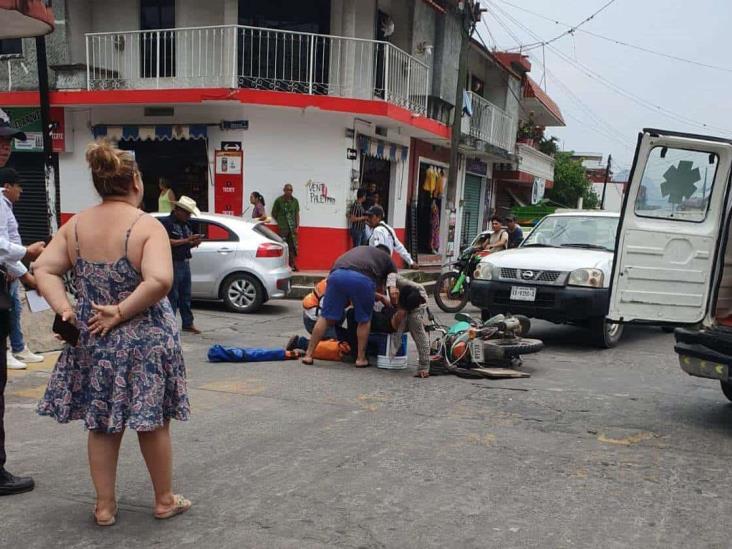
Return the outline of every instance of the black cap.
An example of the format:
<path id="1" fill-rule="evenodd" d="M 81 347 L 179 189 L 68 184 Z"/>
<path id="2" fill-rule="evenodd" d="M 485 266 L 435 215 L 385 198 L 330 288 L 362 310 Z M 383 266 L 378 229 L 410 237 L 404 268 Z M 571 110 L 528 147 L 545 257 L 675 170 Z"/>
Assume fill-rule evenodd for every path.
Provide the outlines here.
<path id="1" fill-rule="evenodd" d="M 7 184 L 13 185 L 16 184 L 20 184 L 20 177 L 18 173 L 15 169 L 5 167 L 0 169 L 0 186 Z"/>
<path id="2" fill-rule="evenodd" d="M 366 215 L 370 215 L 369 216 L 373 215 L 382 218 L 384 218 L 385 213 L 382 207 L 378 205 L 373 205 L 367 210 Z"/>
<path id="3" fill-rule="evenodd" d="M 26 140 L 26 136 L 24 132 L 18 130 L 10 126 L 10 120 L 8 115 L 0 108 L 0 137 L 7 137 L 14 138 L 22 140 Z"/>

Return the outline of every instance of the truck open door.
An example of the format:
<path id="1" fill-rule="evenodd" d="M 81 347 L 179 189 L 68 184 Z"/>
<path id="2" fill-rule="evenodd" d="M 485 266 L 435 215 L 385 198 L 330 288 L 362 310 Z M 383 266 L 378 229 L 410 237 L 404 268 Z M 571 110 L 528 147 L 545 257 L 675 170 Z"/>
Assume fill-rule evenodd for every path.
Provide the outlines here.
<path id="1" fill-rule="evenodd" d="M 716 138 L 647 129 L 640 135 L 619 225 L 612 279 L 608 319 L 612 321 L 683 325 L 695 324 L 703 321 L 709 312 L 712 288 L 723 252 L 719 253 L 727 238 L 727 211 L 732 153 L 732 142 Z"/>

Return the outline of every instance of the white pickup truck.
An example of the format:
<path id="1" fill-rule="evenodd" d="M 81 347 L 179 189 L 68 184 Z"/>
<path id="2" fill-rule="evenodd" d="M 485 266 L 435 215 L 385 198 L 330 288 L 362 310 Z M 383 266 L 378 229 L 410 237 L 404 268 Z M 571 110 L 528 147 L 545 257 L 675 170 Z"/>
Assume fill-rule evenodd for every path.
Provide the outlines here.
<path id="1" fill-rule="evenodd" d="M 484 258 L 477 266 L 471 283 L 470 298 L 474 305 L 480 307 L 484 318 L 501 313 L 521 314 L 558 323 L 570 323 L 590 328 L 594 343 L 605 348 L 616 345 L 622 334 L 622 325 L 606 322 L 609 299 L 609 290 L 619 216 L 615 213 L 588 211 L 571 211 L 549 215 L 540 221 L 518 248 L 492 254 Z"/>

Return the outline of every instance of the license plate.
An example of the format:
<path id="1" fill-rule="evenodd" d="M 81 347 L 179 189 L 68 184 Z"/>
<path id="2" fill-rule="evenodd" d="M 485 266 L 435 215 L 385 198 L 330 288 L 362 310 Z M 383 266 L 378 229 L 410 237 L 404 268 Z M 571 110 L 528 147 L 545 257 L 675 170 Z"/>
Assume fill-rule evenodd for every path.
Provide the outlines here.
<path id="1" fill-rule="evenodd" d="M 536 287 L 528 287 L 512 286 L 510 295 L 510 299 L 516 301 L 529 301 L 533 302 L 536 298 Z"/>
<path id="2" fill-rule="evenodd" d="M 484 359 L 483 348 L 483 341 L 480 339 L 475 339 L 470 342 L 470 351 L 473 362 L 482 363 Z"/>

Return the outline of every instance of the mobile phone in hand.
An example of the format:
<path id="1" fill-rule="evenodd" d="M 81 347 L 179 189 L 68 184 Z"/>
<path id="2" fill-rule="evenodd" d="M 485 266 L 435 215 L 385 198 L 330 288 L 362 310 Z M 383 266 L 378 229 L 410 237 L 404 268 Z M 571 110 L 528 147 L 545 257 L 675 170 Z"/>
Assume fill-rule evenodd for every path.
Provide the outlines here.
<path id="1" fill-rule="evenodd" d="M 61 315 L 56 314 L 52 328 L 52 331 L 60 336 L 66 342 L 73 346 L 77 345 L 79 339 L 80 333 L 79 329 L 73 324 L 63 320 Z"/>

